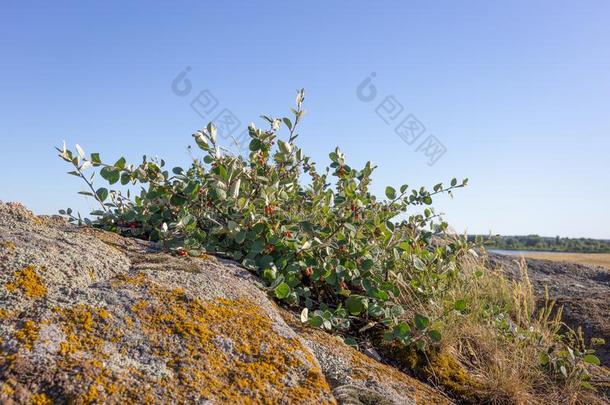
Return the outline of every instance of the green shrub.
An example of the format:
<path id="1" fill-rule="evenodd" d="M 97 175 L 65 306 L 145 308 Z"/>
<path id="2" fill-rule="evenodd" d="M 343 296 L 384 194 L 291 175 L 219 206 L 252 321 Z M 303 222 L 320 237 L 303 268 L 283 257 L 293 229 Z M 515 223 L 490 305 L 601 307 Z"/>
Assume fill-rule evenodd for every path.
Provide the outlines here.
<path id="1" fill-rule="evenodd" d="M 176 167 L 168 171 L 163 160 L 144 158 L 139 165 L 129 165 L 123 157 L 113 164 L 105 163 L 97 152 L 87 156 L 78 144 L 75 153 L 65 147 L 59 149 L 60 157 L 75 167 L 71 174 L 83 179 L 90 190 L 80 192 L 97 200 L 101 208 L 92 212 L 93 220 L 74 215 L 71 209 L 59 211 L 73 222 L 84 223 L 123 234 L 162 242 L 176 254 L 197 256 L 205 252 L 232 258 L 259 274 L 274 297 L 290 305 L 303 307 L 301 319 L 313 326 L 349 333 L 381 323 L 390 330 L 385 337 L 407 343 L 417 341 L 422 348 L 427 340 L 436 341 L 441 337 L 425 314 L 418 314 L 412 319 L 405 319 L 403 307 L 396 302 L 400 293 L 397 283 L 407 283 L 422 300 L 433 299 L 456 272 L 456 258 L 465 252 L 465 242 L 435 246 L 432 239 L 446 230 L 447 224 L 429 207 L 435 194 L 450 192 L 467 184 L 453 179 L 447 187 L 437 183 L 430 192 L 424 188 L 411 189 L 406 185 L 385 188 L 386 200 L 379 200 L 369 190 L 374 167 L 369 161 L 360 171 L 348 165 L 345 156 L 338 148 L 329 154 L 331 164 L 321 172 L 296 144 L 298 126 L 302 119 L 304 94 L 303 90 L 298 92 L 292 118 L 263 118 L 270 127 L 266 130 L 250 125 L 249 158 L 229 153 L 217 143 L 216 128 L 211 124 L 192 135 L 203 154 L 202 159 L 195 159 L 189 168 Z M 94 186 L 93 177 L 85 172 L 90 168 L 99 169 L 99 175 L 111 185 L 146 185 L 133 198 L 128 186 L 126 192 Z M 425 206 L 422 214 L 402 215 L 412 206 Z M 285 141 L 277 137 L 281 129 L 286 131 Z"/>

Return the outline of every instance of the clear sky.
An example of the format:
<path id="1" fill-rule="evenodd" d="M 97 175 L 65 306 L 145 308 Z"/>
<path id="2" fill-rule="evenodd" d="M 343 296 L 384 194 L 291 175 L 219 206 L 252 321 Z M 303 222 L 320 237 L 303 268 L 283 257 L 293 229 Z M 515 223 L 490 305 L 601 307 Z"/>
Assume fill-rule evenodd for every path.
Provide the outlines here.
<path id="1" fill-rule="evenodd" d="M 67 165 L 56 157 L 53 147 L 64 141 L 81 144 L 87 152 L 97 151 L 110 161 L 122 155 L 137 162 L 143 153 L 163 156 L 171 165 L 188 164 L 187 145 L 191 143 L 191 133 L 227 107 L 245 126 L 262 114 L 284 116 L 293 103 L 296 88 L 306 87 L 308 114 L 301 128 L 301 146 L 321 164 L 328 162 L 327 153 L 339 145 L 356 168 L 371 160 L 379 166 L 374 178 L 380 195 L 386 185 L 430 185 L 456 177 L 470 177 L 470 186 L 456 193 L 455 199 L 440 198 L 435 204 L 457 231 L 610 238 L 610 2 L 604 1 L 311 1 L 125 2 L 3 1 L 0 10 L 0 201 L 21 201 L 38 213 L 53 213 L 68 206 L 86 211 L 92 205 L 76 194 L 82 187 L 76 178 L 66 175 Z M 423 135 L 406 137 L 410 145 L 395 133 L 395 127 L 411 113 L 425 128 Z M 206 89 L 218 102 L 216 109 L 201 118 L 190 105 Z M 421 146 L 432 134 L 447 150 L 432 167 Z M 191 92 L 181 96 L 172 91 L 172 82 L 187 66 Z M 368 102 L 356 88 L 374 71 L 375 98 Z"/>

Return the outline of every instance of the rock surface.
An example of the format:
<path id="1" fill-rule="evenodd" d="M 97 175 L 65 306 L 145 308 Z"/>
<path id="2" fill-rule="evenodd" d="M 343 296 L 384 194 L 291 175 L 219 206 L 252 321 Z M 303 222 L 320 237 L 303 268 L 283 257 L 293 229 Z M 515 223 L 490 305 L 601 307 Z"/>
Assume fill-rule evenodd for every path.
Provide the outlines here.
<path id="1" fill-rule="evenodd" d="M 436 390 L 351 348 L 335 337 L 300 325 L 293 314 L 275 305 L 257 285 L 257 279 L 247 271 L 231 262 L 210 257 L 180 258 L 168 255 L 154 244 L 95 230 L 76 228 L 55 217 L 35 217 L 20 204 L 0 204 L 0 403 L 14 404 L 89 403 L 163 403 L 240 404 L 244 403 L 379 404 L 450 403 L 448 399 Z"/>
<path id="2" fill-rule="evenodd" d="M 610 271 L 602 267 L 526 258 L 528 274 L 536 293 L 539 297 L 544 297 L 546 287 L 548 290 L 550 299 L 555 300 L 559 306 L 563 306 L 563 320 L 572 328 L 582 326 L 586 341 L 594 337 L 605 339 L 606 344 L 596 348 L 596 354 L 600 359 L 603 365 L 610 366 Z M 519 277 L 518 257 L 491 253 L 488 260 L 492 266 L 502 268 L 509 277 L 514 279 Z"/>

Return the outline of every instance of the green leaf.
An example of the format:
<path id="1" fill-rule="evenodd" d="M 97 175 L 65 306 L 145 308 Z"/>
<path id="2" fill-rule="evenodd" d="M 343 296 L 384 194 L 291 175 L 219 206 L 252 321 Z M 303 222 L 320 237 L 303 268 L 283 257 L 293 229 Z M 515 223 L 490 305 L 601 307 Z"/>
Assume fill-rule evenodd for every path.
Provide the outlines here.
<path id="1" fill-rule="evenodd" d="M 373 267 L 374 261 L 370 259 L 366 259 L 362 262 L 361 268 L 365 271 L 370 269 Z"/>
<path id="2" fill-rule="evenodd" d="M 398 338 L 403 338 L 403 339 L 410 335 L 410 328 L 405 322 L 401 322 L 395 326 L 394 327 L 393 331 L 393 335 Z"/>
<path id="3" fill-rule="evenodd" d="M 319 327 L 323 324 L 324 320 L 321 316 L 317 315 L 316 315 L 308 320 L 311 326 L 315 327 Z"/>
<path id="4" fill-rule="evenodd" d="M 386 220 L 386 227 L 390 232 L 394 232 L 395 228 L 395 227 L 394 223 L 388 220 L 387 222 Z"/>
<path id="5" fill-rule="evenodd" d="M 594 389 L 593 385 L 586 381 L 582 381 L 580 385 L 584 388 L 590 390 L 595 391 L 595 387 Z"/>
<path id="6" fill-rule="evenodd" d="M 425 316 L 421 314 L 416 314 L 415 317 L 415 325 L 418 330 L 423 330 L 427 327 L 429 323 L 429 319 Z"/>
<path id="7" fill-rule="evenodd" d="M 393 317 L 399 317 L 403 315 L 404 314 L 404 310 L 403 307 L 399 305 L 396 305 L 391 308 L 390 312 Z"/>
<path id="8" fill-rule="evenodd" d="M 382 290 L 375 290 L 372 292 L 372 296 L 377 299 L 381 301 L 387 301 L 389 298 L 389 296 L 387 292 Z"/>
<path id="9" fill-rule="evenodd" d="M 380 318 L 384 316 L 385 314 L 384 308 L 380 305 L 377 304 L 373 302 L 368 308 L 368 314 L 373 317 L 376 318 Z"/>
<path id="10" fill-rule="evenodd" d="M 427 332 L 427 334 L 433 342 L 438 342 L 440 341 L 442 336 L 441 335 L 440 331 L 436 330 L 431 330 Z"/>
<path id="11" fill-rule="evenodd" d="M 126 185 L 127 184 L 131 181 L 131 176 L 129 175 L 130 174 L 125 172 L 121 174 L 120 181 L 122 185 Z"/>
<path id="12" fill-rule="evenodd" d="M 100 154 L 98 153 L 92 153 L 91 156 L 90 160 L 94 165 L 99 164 L 101 163 Z"/>
<path id="13" fill-rule="evenodd" d="M 227 194 L 225 190 L 217 187 L 217 188 L 214 189 L 215 195 L 216 193 L 216 198 L 220 200 L 226 200 Z"/>
<path id="14" fill-rule="evenodd" d="M 358 315 L 363 312 L 364 308 L 365 310 L 364 298 L 359 296 L 351 295 L 353 296 L 348 297 L 346 301 L 345 302 L 346 307 L 350 313 L 350 314 L 354 315 Z"/>
<path id="15" fill-rule="evenodd" d="M 356 339 L 353 337 L 345 337 L 343 340 L 344 343 L 349 346 L 356 347 L 357 349 L 358 344 Z"/>
<path id="16" fill-rule="evenodd" d="M 174 206 L 180 206 L 184 205 L 187 201 L 187 199 L 183 196 L 179 194 L 173 194 L 170 199 L 170 204 Z"/>
<path id="17" fill-rule="evenodd" d="M 126 161 L 124 157 L 122 157 L 113 165 L 118 169 L 124 169 L 126 164 Z"/>
<path id="18" fill-rule="evenodd" d="M 284 282 L 282 282 L 275 288 L 274 293 L 275 291 L 275 296 L 279 299 L 285 299 L 290 294 L 291 290 L 288 284 Z"/>
<path id="19" fill-rule="evenodd" d="M 595 365 L 598 366 L 601 364 L 599 358 L 596 356 L 592 354 L 588 354 L 583 357 L 583 361 L 589 364 Z"/>
<path id="20" fill-rule="evenodd" d="M 392 187 L 388 186 L 385 190 L 385 194 L 388 199 L 392 200 L 396 198 L 396 190 Z"/>
<path id="21" fill-rule="evenodd" d="M 219 174 L 219 175 L 225 182 L 228 181 L 229 178 L 228 173 L 224 165 L 220 165 L 217 167 Z"/>
<path id="22" fill-rule="evenodd" d="M 538 359 L 541 366 L 545 366 L 549 364 L 550 360 L 549 356 L 547 353 L 543 352 L 541 352 Z"/>
<path id="23" fill-rule="evenodd" d="M 251 247 L 250 248 L 250 252 L 254 254 L 258 254 L 262 252 L 264 249 L 265 244 L 264 243 L 262 240 L 258 239 L 253 242 Z"/>
<path id="24" fill-rule="evenodd" d="M 404 251 L 407 251 L 411 249 L 411 246 L 409 242 L 405 241 L 398 243 L 398 247 Z"/>
<path id="25" fill-rule="evenodd" d="M 275 280 L 277 276 L 277 273 L 275 269 L 273 268 L 266 268 L 263 272 L 263 279 L 269 283 L 273 282 L 273 280 Z"/>
<path id="26" fill-rule="evenodd" d="M 466 308 L 466 304 L 465 300 L 461 299 L 459 300 L 457 300 L 454 305 L 454 309 L 460 311 L 464 311 Z"/>
<path id="27" fill-rule="evenodd" d="M 105 167 L 101 169 L 100 173 L 101 177 L 108 181 L 110 185 L 114 184 L 119 181 L 120 175 L 120 171 L 115 168 L 111 167 Z"/>
<path id="28" fill-rule="evenodd" d="M 251 151 L 257 151 L 262 148 L 262 145 L 259 139 L 252 139 L 249 145 L 250 152 Z"/>
<path id="29" fill-rule="evenodd" d="M 242 231 L 240 231 L 236 233 L 234 238 L 236 242 L 236 243 L 241 244 L 245 241 L 246 237 L 246 232 Z"/>
<path id="30" fill-rule="evenodd" d="M 104 201 L 105 201 L 108 196 L 109 193 L 107 189 L 102 187 L 103 188 L 99 188 L 96 192 L 96 194 L 99 200 L 103 202 Z"/>

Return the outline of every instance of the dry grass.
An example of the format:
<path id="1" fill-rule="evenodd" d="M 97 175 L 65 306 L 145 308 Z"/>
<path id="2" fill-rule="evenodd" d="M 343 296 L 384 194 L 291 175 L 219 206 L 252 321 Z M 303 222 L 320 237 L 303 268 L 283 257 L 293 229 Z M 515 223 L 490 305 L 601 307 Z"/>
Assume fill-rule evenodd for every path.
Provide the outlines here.
<path id="1" fill-rule="evenodd" d="M 561 325 L 561 309 L 555 308 L 553 302 L 547 300 L 545 307 L 536 309 L 533 289 L 528 277 L 525 261 L 521 261 L 521 281 L 509 281 L 498 272 L 483 268 L 480 259 L 470 259 L 461 264 L 463 278 L 450 285 L 442 305 L 429 305 L 419 302 L 409 302 L 419 310 L 424 310 L 435 318 L 447 314 L 442 323 L 442 339 L 439 357 L 441 361 L 433 361 L 427 370 L 431 379 L 452 392 L 463 403 L 516 404 L 580 404 L 603 403 L 594 393 L 581 387 L 579 379 L 572 377 L 562 380 L 539 365 L 539 354 L 558 343 L 559 332 Z M 448 310 L 456 299 L 466 299 L 468 308 L 464 313 Z M 489 315 L 490 304 L 500 309 L 497 315 Z M 506 330 L 498 326 L 506 318 Z M 460 390 L 459 385 L 471 388 Z M 484 275 L 474 276 L 480 270 Z"/>
<path id="2" fill-rule="evenodd" d="M 588 265 L 602 266 L 610 270 L 610 253 L 560 253 L 538 252 L 527 252 L 522 255 L 528 258 L 574 263 Z"/>

